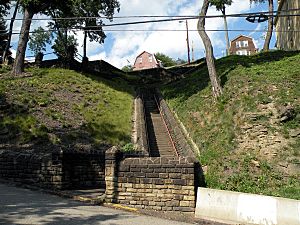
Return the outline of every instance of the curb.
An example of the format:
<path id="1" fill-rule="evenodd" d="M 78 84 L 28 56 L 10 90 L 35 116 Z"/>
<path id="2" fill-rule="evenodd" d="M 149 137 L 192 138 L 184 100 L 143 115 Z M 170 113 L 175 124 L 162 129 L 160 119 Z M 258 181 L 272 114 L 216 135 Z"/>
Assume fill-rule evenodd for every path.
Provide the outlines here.
<path id="1" fill-rule="evenodd" d="M 243 193 L 229 191 L 225 191 L 205 188 L 198 188 L 195 217 L 198 218 L 220 221 L 230 223 L 234 223 L 266 225 L 300 225 L 300 201 L 291 199 Z"/>

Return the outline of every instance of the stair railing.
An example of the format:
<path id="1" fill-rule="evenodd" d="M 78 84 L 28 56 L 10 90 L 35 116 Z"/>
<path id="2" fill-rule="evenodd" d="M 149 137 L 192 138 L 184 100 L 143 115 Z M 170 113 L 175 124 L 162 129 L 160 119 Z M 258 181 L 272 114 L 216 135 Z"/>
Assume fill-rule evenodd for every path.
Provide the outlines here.
<path id="1" fill-rule="evenodd" d="M 165 126 L 166 129 L 169 137 L 171 141 L 172 146 L 175 152 L 177 157 L 179 157 L 179 156 L 178 152 L 174 143 L 174 141 L 172 137 L 169 129 L 165 120 L 161 111 L 160 105 L 159 105 L 155 94 L 153 95 L 158 109 L 161 117 Z"/>

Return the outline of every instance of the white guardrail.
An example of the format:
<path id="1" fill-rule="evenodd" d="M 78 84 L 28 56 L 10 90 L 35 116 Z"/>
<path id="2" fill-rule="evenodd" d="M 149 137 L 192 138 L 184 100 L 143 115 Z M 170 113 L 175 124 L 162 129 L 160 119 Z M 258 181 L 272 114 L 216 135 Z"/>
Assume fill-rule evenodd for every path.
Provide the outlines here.
<path id="1" fill-rule="evenodd" d="M 206 188 L 198 188 L 195 217 L 205 219 L 234 224 L 248 224 L 271 225 L 300 225 L 300 201 L 290 199 L 267 196 L 219 190 Z"/>

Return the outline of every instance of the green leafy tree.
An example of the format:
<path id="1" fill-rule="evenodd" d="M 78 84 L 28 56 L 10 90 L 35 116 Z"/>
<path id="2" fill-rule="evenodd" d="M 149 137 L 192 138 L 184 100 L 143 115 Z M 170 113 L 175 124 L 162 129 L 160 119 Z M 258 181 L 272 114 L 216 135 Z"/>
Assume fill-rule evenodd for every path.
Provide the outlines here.
<path id="1" fill-rule="evenodd" d="M 32 19 L 34 15 L 39 13 L 49 15 L 56 18 L 63 17 L 71 17 L 79 15 L 84 15 L 78 12 L 89 12 L 88 6 L 89 2 L 88 0 L 67 0 L 63 1 L 59 0 L 20 0 L 20 4 L 23 11 L 23 20 L 19 40 L 16 56 L 15 62 L 13 68 L 13 74 L 16 75 L 21 74 L 24 70 L 24 61 L 26 48 L 29 37 L 29 32 L 31 24 Z M 65 53 L 69 51 L 67 50 L 75 46 L 67 46 L 68 39 L 67 30 L 69 28 L 71 28 L 70 23 L 75 25 L 82 24 L 82 19 L 78 20 L 66 20 L 63 22 L 56 20 L 54 22 L 60 39 L 64 44 Z M 101 5 L 106 4 L 110 9 L 115 8 L 117 0 L 93 0 L 94 7 L 97 8 Z M 86 16 L 93 16 L 88 14 L 83 14 Z M 77 8 L 79 4 L 81 8 Z M 107 8 L 102 10 L 107 10 Z"/>
<path id="2" fill-rule="evenodd" d="M 78 45 L 77 40 L 74 35 L 67 35 L 69 36 L 64 36 L 63 35 L 62 40 L 60 36 L 57 36 L 57 37 L 52 48 L 54 51 L 54 52 L 58 57 L 61 61 L 64 67 L 70 69 L 75 57 L 78 50 L 77 49 Z M 65 44 L 66 45 L 68 46 L 66 50 L 65 48 Z M 67 40 L 67 42 L 64 41 Z"/>
<path id="3" fill-rule="evenodd" d="M 24 70 L 24 63 L 25 53 L 27 45 L 29 38 L 29 32 L 31 24 L 32 19 L 34 15 L 39 13 L 43 13 L 48 9 L 52 7 L 57 8 L 61 7 L 64 4 L 71 4 L 69 3 L 64 1 L 54 0 L 48 1 L 50 0 L 20 0 L 20 5 L 22 9 L 23 13 L 23 18 L 19 40 L 16 55 L 12 72 L 14 75 L 18 75 L 22 73 Z"/>
<path id="4" fill-rule="evenodd" d="M 51 44 L 51 41 L 53 37 L 52 33 L 48 31 L 45 31 L 42 27 L 38 27 L 38 28 L 34 30 L 32 35 L 30 35 L 29 40 L 29 48 L 33 53 L 34 51 L 35 56 L 40 53 L 43 53 L 46 49 L 46 44 Z"/>
<path id="5" fill-rule="evenodd" d="M 269 14 L 270 16 L 268 18 L 268 28 L 267 35 L 266 35 L 264 44 L 263 51 L 268 51 L 269 49 L 270 43 L 272 38 L 273 26 L 274 26 L 273 21 L 274 2 L 273 0 L 250 0 L 250 3 L 266 3 L 264 2 L 268 1 Z"/>
<path id="6" fill-rule="evenodd" d="M 232 4 L 232 0 L 210 0 L 210 4 L 216 7 L 216 9 L 222 13 L 224 21 L 225 34 L 226 44 L 226 52 L 228 56 L 230 53 L 229 51 L 230 45 L 228 31 L 228 26 L 226 16 L 226 5 L 228 5 L 228 6 Z"/>
<path id="7" fill-rule="evenodd" d="M 186 60 L 179 58 L 176 60 L 176 64 L 179 65 L 185 64 L 188 62 Z"/>
<path id="8" fill-rule="evenodd" d="M 176 61 L 170 57 L 162 53 L 156 53 L 155 55 L 156 59 L 161 61 L 163 66 L 166 67 L 174 66 L 177 65 Z"/>
<path id="9" fill-rule="evenodd" d="M 128 65 L 124 66 L 121 70 L 125 72 L 129 72 L 133 71 L 133 66 L 131 65 Z"/>
<path id="10" fill-rule="evenodd" d="M 65 59 L 71 56 L 72 57 L 74 58 L 76 53 L 77 53 L 77 49 L 78 45 L 77 40 L 74 35 L 68 35 L 67 38 L 67 43 L 66 43 L 69 49 L 69 51 L 68 52 L 68 48 L 66 52 L 64 45 L 65 45 L 65 37 L 62 38 L 59 36 L 55 39 L 54 44 L 52 47 L 52 50 L 53 48 L 55 54 L 61 59 Z"/>
<path id="11" fill-rule="evenodd" d="M 87 45 L 87 39 L 101 43 L 103 43 L 106 36 L 102 28 L 103 22 L 99 17 L 105 17 L 112 20 L 114 14 L 116 10 L 119 11 L 120 5 L 117 0 L 78 0 L 73 2 L 75 3 L 70 7 L 66 5 L 59 10 L 49 10 L 48 15 L 54 18 L 61 17 L 77 17 L 80 19 L 74 20 L 63 21 L 61 20 L 57 20 L 49 24 L 52 28 L 56 29 L 58 34 L 65 43 L 63 43 L 65 50 L 68 46 L 66 45 L 67 39 L 67 28 L 80 28 L 84 31 L 83 50 L 83 55 L 84 59 L 87 55 L 86 53 Z"/>
<path id="12" fill-rule="evenodd" d="M 74 15 L 77 17 L 92 17 L 88 19 L 77 20 L 78 24 L 76 25 L 82 26 L 84 31 L 83 50 L 83 57 L 87 57 L 86 51 L 87 43 L 87 38 L 89 38 L 89 41 L 95 41 L 100 43 L 104 43 L 106 36 L 102 29 L 103 21 L 95 18 L 94 17 L 105 17 L 111 21 L 116 10 L 119 12 L 120 8 L 120 3 L 116 0 L 79 0 L 76 5 Z"/>
<path id="13" fill-rule="evenodd" d="M 198 21 L 197 28 L 199 34 L 203 42 L 206 51 L 206 59 L 208 71 L 212 87 L 213 97 L 217 98 L 222 95 L 222 89 L 219 78 L 218 78 L 216 69 L 215 64 L 215 60 L 213 52 L 213 48 L 211 42 L 211 41 L 205 30 L 205 17 L 207 14 L 208 8 L 210 4 L 210 0 L 204 0 L 203 3 L 200 13 L 200 16 Z"/>

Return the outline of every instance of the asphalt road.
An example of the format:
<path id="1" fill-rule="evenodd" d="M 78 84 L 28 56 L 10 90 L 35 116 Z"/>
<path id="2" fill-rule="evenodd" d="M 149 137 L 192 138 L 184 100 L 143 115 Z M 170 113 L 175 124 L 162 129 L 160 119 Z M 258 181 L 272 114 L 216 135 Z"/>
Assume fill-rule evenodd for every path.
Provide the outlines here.
<path id="1" fill-rule="evenodd" d="M 0 224 L 33 224 L 44 225 L 55 224 L 86 225 L 90 224 L 95 225 L 145 225 L 187 225 L 191 223 L 180 222 L 167 220 L 123 211 L 101 206 L 97 206 L 87 205 L 83 203 L 40 192 L 27 189 L 20 188 L 5 184 L 0 184 Z"/>

